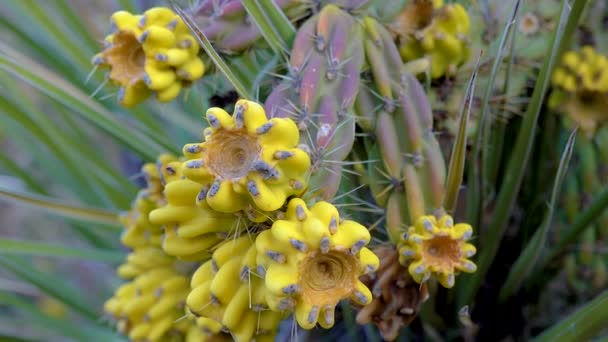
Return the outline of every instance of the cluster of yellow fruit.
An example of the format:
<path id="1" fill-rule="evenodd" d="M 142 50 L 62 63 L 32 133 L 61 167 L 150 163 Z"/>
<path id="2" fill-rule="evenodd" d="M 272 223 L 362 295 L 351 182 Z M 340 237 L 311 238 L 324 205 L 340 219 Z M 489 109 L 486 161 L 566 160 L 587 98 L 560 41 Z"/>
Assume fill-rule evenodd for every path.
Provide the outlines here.
<path id="1" fill-rule="evenodd" d="M 468 60 L 470 53 L 470 19 L 464 7 L 459 4 L 452 4 L 444 5 L 442 0 L 413 0 L 397 18 L 392 25 L 392 29 L 396 36 L 399 44 L 402 58 L 405 62 L 426 58 L 430 60 L 430 76 L 434 79 L 444 76 L 454 76 L 458 67 Z"/>
<path id="2" fill-rule="evenodd" d="M 133 250 L 128 255 L 125 263 L 118 268 L 118 276 L 129 281 L 117 289 L 113 297 L 105 303 L 104 310 L 115 322 L 120 332 L 135 341 L 200 341 L 204 337 L 192 319 L 179 320 L 184 316 L 184 304 L 189 289 L 188 276 L 194 266 L 190 263 L 181 261 L 165 252 L 161 246 L 163 233 L 161 227 L 152 224 L 148 217 L 149 213 L 164 204 L 162 175 L 159 171 L 176 158 L 164 155 L 159 158 L 158 165 L 146 164 L 142 170 L 147 179 L 147 187 L 140 191 L 130 212 L 120 218 L 125 228 L 120 242 Z"/>
<path id="3" fill-rule="evenodd" d="M 366 247 L 371 239 L 369 231 L 359 223 L 341 218 L 334 205 L 321 201 L 308 206 L 301 197 L 307 189 L 310 167 L 309 155 L 298 146 L 299 132 L 295 123 L 287 118 L 268 119 L 262 106 L 254 102 L 239 100 L 232 116 L 218 108 L 210 108 L 206 114 L 209 127 L 203 133 L 205 142 L 184 145 L 184 158 L 161 156 L 157 164 L 146 164 L 143 169 L 148 185 L 138 196 L 131 212 L 122 218 L 126 228 L 121 241 L 133 250 L 118 271 L 120 276 L 131 281 L 118 289 L 104 307 L 121 330 L 134 340 L 156 341 L 173 339 L 182 340 L 229 334 L 237 341 L 272 340 L 282 319 L 292 312 L 301 328 L 310 329 L 318 324 L 329 329 L 334 323 L 334 308 L 340 300 L 349 298 L 362 306 L 372 301 L 370 290 L 358 279 L 362 275 L 375 271 L 380 263 L 377 256 Z"/>
<path id="4" fill-rule="evenodd" d="M 608 119 L 608 113 L 605 109 L 608 105 L 608 57 L 597 52 L 590 46 L 585 46 L 579 51 L 567 51 L 562 57 L 561 63 L 555 70 L 552 76 L 553 91 L 548 101 L 549 107 L 564 113 L 585 132 L 591 137 L 599 126 Z"/>
<path id="5" fill-rule="evenodd" d="M 168 8 L 157 7 L 148 10 L 142 15 L 134 15 L 125 11 L 116 12 L 111 16 L 113 32 L 105 37 L 105 50 L 93 57 L 93 63 L 97 66 L 109 68 L 108 78 L 113 83 L 120 86 L 118 97 L 120 104 L 126 107 L 134 106 L 147 98 L 154 93 L 159 101 L 164 102 L 170 101 L 177 97 L 182 88 L 189 86 L 192 82 L 202 77 L 205 70 L 203 62 L 198 56 L 199 48 L 198 43 L 180 17 Z"/>

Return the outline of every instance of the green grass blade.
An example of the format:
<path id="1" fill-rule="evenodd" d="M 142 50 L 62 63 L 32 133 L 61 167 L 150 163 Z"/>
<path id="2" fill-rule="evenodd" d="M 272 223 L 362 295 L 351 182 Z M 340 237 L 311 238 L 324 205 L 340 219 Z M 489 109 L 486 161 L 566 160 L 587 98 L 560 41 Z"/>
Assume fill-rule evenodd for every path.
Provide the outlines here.
<path id="1" fill-rule="evenodd" d="M 483 165 L 483 161 L 487 156 L 481 153 L 483 144 L 489 135 L 492 121 L 488 116 L 489 111 L 488 106 L 490 97 L 494 88 L 495 79 L 503 59 L 503 53 L 509 33 L 511 29 L 520 5 L 520 0 L 515 0 L 513 4 L 509 18 L 502 33 L 494 61 L 480 108 L 480 118 L 478 124 L 478 129 L 472 149 L 472 160 L 469 164 L 467 183 L 468 190 L 467 193 L 467 222 L 474 226 L 479 226 L 481 213 L 484 202 L 484 196 L 485 186 L 483 170 L 479 165 Z M 477 162 L 481 159 L 481 163 Z"/>
<path id="2" fill-rule="evenodd" d="M 119 225 L 118 217 L 118 213 L 111 211 L 101 209 L 81 207 L 59 201 L 55 199 L 39 195 L 25 193 L 8 189 L 0 185 L 0 199 L 10 200 L 18 203 L 32 206 L 60 216 L 90 222 L 111 225 L 115 227 Z"/>
<path id="3" fill-rule="evenodd" d="M 467 144 L 467 129 L 469 124 L 469 120 L 474 98 L 476 81 L 481 54 L 478 59 L 474 70 L 469 82 L 465 96 L 460 109 L 458 131 L 451 154 L 446 181 L 446 194 L 444 202 L 444 207 L 448 213 L 452 214 L 456 208 L 458 195 L 461 187 L 464 173 Z"/>
<path id="4" fill-rule="evenodd" d="M 8 105 L 0 98 L 3 107 L 10 106 L 7 114 L 28 127 L 28 131 L 36 132 L 36 138 L 44 138 L 47 147 L 52 148 L 55 154 L 74 176 L 75 193 L 84 194 L 83 198 L 92 205 L 103 205 L 107 207 L 114 207 L 125 208 L 129 206 L 131 196 L 124 196 L 129 193 L 134 194 L 136 190 L 135 186 L 117 170 L 109 165 L 107 159 L 88 143 L 91 139 L 84 134 L 88 128 L 81 122 L 79 126 L 74 123 L 74 116 L 70 113 L 63 114 L 59 108 L 53 113 L 54 104 L 41 104 L 37 106 L 27 98 L 20 98 L 18 90 L 10 88 L 6 90 L 7 99 L 13 99 L 15 103 Z M 7 75 L 0 74 L 0 81 L 9 82 L 11 78 Z M 51 119 L 58 114 L 62 117 L 57 120 Z M 58 135 L 54 132 L 64 132 Z M 42 112 L 43 105 L 46 110 Z M 23 146 L 29 148 L 30 144 Z M 49 168 L 54 169 L 54 164 Z"/>
<path id="5" fill-rule="evenodd" d="M 566 0 L 563 0 L 559 20 L 554 32 L 547 56 L 540 71 L 533 93 L 516 140 L 512 155 L 509 161 L 503 182 L 497 197 L 496 206 L 486 235 L 479 241 L 480 251 L 477 261 L 478 267 L 477 272 L 461 281 L 463 294 L 459 299 L 461 306 L 470 303 L 486 275 L 497 252 L 504 233 L 523 178 L 533 145 L 538 119 L 545 94 L 549 84 L 551 72 L 557 59 L 558 43 L 563 35 L 563 29 L 569 17 L 569 7 Z"/>
<path id="6" fill-rule="evenodd" d="M 0 68 L 13 75 L 25 81 L 65 106 L 81 114 L 88 120 L 145 158 L 153 161 L 161 151 L 166 150 L 176 153 L 180 151 L 176 147 L 161 146 L 157 143 L 137 130 L 129 127 L 119 121 L 106 109 L 77 88 L 57 75 L 51 72 L 27 57 L 19 53 L 7 45 L 0 43 Z"/>
<path id="7" fill-rule="evenodd" d="M 261 0 L 255 0 L 258 4 L 263 10 L 268 17 L 270 22 L 271 22 L 281 38 L 289 48 L 291 46 L 296 34 L 296 28 L 292 24 L 289 19 L 285 14 L 283 10 L 273 1 Z"/>
<path id="8" fill-rule="evenodd" d="M 0 254 L 7 255 L 11 254 L 50 257 L 67 258 L 73 258 L 81 260 L 89 260 L 115 264 L 121 263 L 124 259 L 124 254 L 118 251 L 88 248 L 86 249 L 79 249 L 61 246 L 48 245 L 48 244 L 30 241 L 8 239 L 0 238 Z"/>
<path id="9" fill-rule="evenodd" d="M 10 13 L 14 18 L 18 20 L 17 25 L 36 25 L 39 32 L 42 31 L 45 37 L 54 47 L 54 51 L 49 54 L 60 54 L 69 60 L 73 68 L 81 69 L 90 67 L 90 58 L 85 50 L 81 48 L 77 41 L 70 38 L 59 25 L 59 20 L 50 15 L 44 3 L 40 3 L 36 0 L 24 0 L 20 1 L 13 1 L 9 2 Z"/>
<path id="10" fill-rule="evenodd" d="M 562 155 L 555 180 L 547 213 L 541 226 L 534 234 L 531 240 L 526 246 L 513 265 L 501 290 L 499 296 L 499 301 L 504 301 L 519 289 L 525 280 L 530 276 L 547 240 L 548 233 L 552 225 L 552 221 L 561 191 L 560 190 L 572 155 L 576 134 L 576 130 L 571 133 Z"/>
<path id="11" fill-rule="evenodd" d="M 90 303 L 74 288 L 66 283 L 64 279 L 48 274 L 41 272 L 22 259 L 12 256 L 0 256 L 0 266 L 5 269 L 11 272 L 18 277 L 36 287 L 41 291 L 62 302 L 77 312 L 90 319 L 95 322 L 99 317 L 98 313 L 92 307 Z"/>
<path id="12" fill-rule="evenodd" d="M 0 332 L 0 341 L 7 342 L 34 342 L 34 340 L 24 338 L 17 336 L 8 335 L 5 333 Z M 18 323 L 19 322 L 14 322 L 14 325 L 17 325 Z"/>
<path id="13" fill-rule="evenodd" d="M 208 56 L 234 87 L 236 91 L 242 99 L 251 100 L 254 98 L 248 93 L 247 89 L 250 89 L 250 81 L 239 78 L 228 66 L 218 53 L 216 52 L 208 38 L 198 28 L 194 22 L 187 13 L 184 12 L 174 0 L 169 0 L 170 3 L 173 9 L 181 18 L 188 27 Z"/>
<path id="14" fill-rule="evenodd" d="M 608 290 L 605 290 L 594 299 L 586 304 L 581 308 L 550 328 L 545 331 L 539 336 L 532 340 L 534 342 L 560 342 L 583 341 L 588 341 L 607 327 L 608 317 Z"/>
<path id="15" fill-rule="evenodd" d="M 247 0 L 243 0 L 243 4 L 246 10 L 254 21 L 265 39 L 276 54 L 281 55 L 289 52 L 291 43 L 295 35 L 295 30 L 293 26 L 289 21 L 280 8 L 272 1 Z"/>
<path id="16" fill-rule="evenodd" d="M 608 210 L 608 187 L 605 187 L 603 191 L 595 197 L 592 203 L 582 212 L 578 215 L 572 224 L 560 232 L 560 238 L 550 249 L 546 255 L 539 264 L 538 270 L 543 268 L 570 244 L 576 243 L 580 236 L 586 228 L 600 218 L 604 210 Z"/>
<path id="17" fill-rule="evenodd" d="M 74 192 L 79 194 L 82 199 L 92 204 L 99 205 L 105 202 L 105 195 L 96 191 L 99 190 L 91 186 L 88 175 L 84 175 L 79 171 L 82 164 L 77 160 L 75 155 L 69 153 L 61 142 L 57 135 L 39 125 L 30 117 L 30 113 L 24 112 L 13 104 L 7 102 L 5 98 L 0 98 L 0 110 L 4 111 L 4 115 L 0 119 L 6 127 L 12 126 L 8 119 L 13 119 L 15 123 L 21 125 L 24 133 L 12 130 L 7 132 L 7 135 L 29 152 L 43 165 L 47 165 L 58 171 L 55 175 L 58 180 Z M 21 139 L 25 134 L 33 136 L 29 139 Z M 45 152 L 51 154 L 44 156 Z M 21 105 L 25 102 L 21 100 Z"/>
<path id="18" fill-rule="evenodd" d="M 46 189 L 33 177 L 31 175 L 29 171 L 25 170 L 7 156 L 1 152 L 0 157 L 0 168 L 4 169 L 10 173 L 16 176 L 26 185 L 32 190 L 38 193 L 43 194 L 47 194 Z"/>
<path id="19" fill-rule="evenodd" d="M 496 181 L 498 176 L 499 168 L 502 160 L 505 137 L 507 126 L 507 122 L 500 120 L 493 120 L 494 128 L 491 135 L 489 144 L 485 148 L 483 163 L 482 167 L 484 171 L 482 173 L 486 180 L 488 185 L 492 187 L 491 190 L 496 189 Z M 507 67 L 505 71 L 505 78 L 502 91 L 502 95 L 507 95 L 510 88 L 511 78 L 513 74 L 513 68 L 515 64 L 517 41 L 519 30 L 513 30 L 510 34 L 510 49 Z M 517 27 L 520 22 L 522 10 L 520 6 L 516 16 L 514 25 Z M 508 115 L 506 109 L 503 109 L 501 115 Z M 506 99 L 500 103 L 507 103 Z"/>
<path id="20" fill-rule="evenodd" d="M 75 33 L 73 36 L 77 39 L 84 43 L 88 52 L 94 52 L 100 47 L 100 43 L 93 37 L 91 27 L 84 24 L 83 17 L 74 11 L 74 4 L 67 0 L 56 0 L 54 3 L 54 7 L 61 16 L 61 19 L 70 30 L 68 31 Z"/>
<path id="21" fill-rule="evenodd" d="M 19 41 L 23 47 L 28 47 L 27 54 L 37 60 L 45 60 L 48 66 L 54 70 L 61 73 L 65 77 L 71 80 L 74 80 L 74 74 L 73 73 L 74 69 L 68 70 L 69 63 L 65 60 L 60 58 L 60 55 L 48 54 L 48 49 L 36 39 L 27 33 L 23 28 L 18 26 L 15 22 L 8 20 L 4 17 L 0 17 L 0 28 L 8 37 L 10 32 L 14 37 L 14 41 Z"/>
<path id="22" fill-rule="evenodd" d="M 43 313 L 34 305 L 23 297 L 4 291 L 0 291 L 0 304 L 8 305 L 15 308 L 24 314 L 28 319 L 28 325 L 31 327 L 42 328 L 49 332 L 53 332 L 62 337 L 67 337 L 77 341 L 97 341 L 101 340 L 111 342 L 124 341 L 124 339 L 116 334 L 110 329 L 95 325 L 79 323 L 75 324 L 71 321 L 54 318 Z M 5 342 L 4 336 L 0 334 L 0 340 Z"/>
<path id="23" fill-rule="evenodd" d="M 136 6 L 133 0 L 116 0 L 116 4 L 117 3 L 119 8 L 122 10 L 128 11 L 135 14 L 135 12 L 136 14 L 138 9 Z"/>

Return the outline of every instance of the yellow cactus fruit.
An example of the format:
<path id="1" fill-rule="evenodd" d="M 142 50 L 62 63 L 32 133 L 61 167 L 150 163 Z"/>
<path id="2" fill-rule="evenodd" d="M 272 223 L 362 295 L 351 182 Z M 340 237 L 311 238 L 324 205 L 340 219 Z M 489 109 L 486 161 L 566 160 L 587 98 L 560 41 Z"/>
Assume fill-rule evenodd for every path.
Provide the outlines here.
<path id="1" fill-rule="evenodd" d="M 37 304 L 38 309 L 43 313 L 48 316 L 55 318 L 61 319 L 65 319 L 69 312 L 68 307 L 62 302 L 52 297 L 44 295 L 38 299 Z"/>
<path id="2" fill-rule="evenodd" d="M 222 331 L 228 331 L 235 340 L 245 342 L 255 339 L 256 341 L 266 339 L 272 341 L 283 315 L 281 313 L 268 310 L 265 300 L 266 289 L 263 280 L 255 273 L 256 261 L 255 235 L 245 235 L 233 240 L 228 240 L 223 243 L 214 251 L 212 259 L 201 265 L 193 275 L 190 284 L 192 289 L 186 301 L 189 310 L 196 318 L 197 324 L 207 335 L 212 336 L 218 334 Z"/>
<path id="3" fill-rule="evenodd" d="M 184 336 L 192 323 L 187 321 L 174 323 L 185 316 L 184 306 L 185 298 L 189 289 L 187 277 L 179 273 L 172 267 L 159 267 L 148 271 L 138 276 L 130 282 L 123 285 L 117 289 L 113 297 L 105 302 L 104 309 L 111 318 L 115 320 L 120 331 L 134 341 L 166 341 L 173 336 Z"/>
<path id="4" fill-rule="evenodd" d="M 200 327 L 195 324 L 192 324 L 187 332 L 184 342 L 233 342 L 233 338 L 229 334 L 222 332 L 215 334 L 208 334 Z"/>
<path id="5" fill-rule="evenodd" d="M 176 262 L 175 258 L 168 255 L 159 247 L 147 246 L 137 248 L 132 252 L 128 254 L 126 262 L 118 267 L 117 272 L 120 277 L 124 279 L 131 279 L 143 274 L 155 268 L 164 267 L 172 267 Z"/>
<path id="6" fill-rule="evenodd" d="M 422 283 L 434 276 L 444 287 L 449 288 L 453 287 L 455 282 L 455 276 L 459 271 L 471 273 L 476 271 L 476 266 L 470 259 L 476 252 L 476 248 L 467 241 L 471 238 L 473 231 L 470 225 L 461 223 L 454 225 L 452 217 L 447 214 L 437 219 L 433 216 L 422 216 L 416 221 L 415 225 L 411 226 L 399 244 L 400 263 L 408 268 L 409 273 L 416 282 Z"/>
<path id="7" fill-rule="evenodd" d="M 203 185 L 199 198 L 204 199 L 213 210 L 226 213 L 233 213 L 241 211 L 257 213 L 270 212 L 281 208 L 288 197 L 301 194 L 307 186 L 310 161 L 308 154 L 298 147 L 299 133 L 296 125 L 290 118 L 276 118 L 268 119 L 262 106 L 254 102 L 239 99 L 235 106 L 235 110 L 232 116 L 220 108 L 212 108 L 207 111 L 206 116 L 210 126 L 204 132 L 204 142 L 185 145 L 183 151 L 188 160 L 184 164 L 183 173 L 189 179 Z M 258 221 L 260 215 L 248 215 L 254 220 Z M 262 214 L 261 221 L 265 220 Z"/>
<path id="8" fill-rule="evenodd" d="M 403 60 L 407 62 L 423 58 L 430 59 L 430 75 L 434 79 L 444 76 L 452 76 L 456 74 L 457 68 L 468 60 L 470 53 L 470 19 L 465 9 L 459 4 L 443 5 L 443 1 L 421 0 L 414 0 L 408 4 L 404 10 L 391 25 L 391 29 L 396 36 L 400 47 L 400 52 Z"/>
<path id="9" fill-rule="evenodd" d="M 289 201 L 285 218 L 274 222 L 271 229 L 261 232 L 256 240 L 258 272 L 264 275 L 267 289 L 266 299 L 270 308 L 276 311 L 295 311 L 295 317 L 299 325 L 306 329 L 311 329 L 318 323 L 326 329 L 334 325 L 334 308 L 341 299 L 349 298 L 361 305 L 368 305 L 372 301 L 371 291 L 358 279 L 362 274 L 375 271 L 379 264 L 378 257 L 366 247 L 370 240 L 370 233 L 365 227 L 353 221 L 341 220 L 337 209 L 329 202 L 318 202 L 309 209 L 302 199 L 294 198 Z"/>
<path id="10" fill-rule="evenodd" d="M 168 164 L 175 163 L 176 157 L 164 154 L 159 156 L 157 163 L 147 163 L 142 168 L 142 172 L 146 179 L 147 187 L 139 192 L 130 211 L 121 215 L 120 220 L 125 229 L 121 237 L 122 244 L 128 247 L 133 248 L 152 246 L 160 247 L 163 234 L 163 230 L 161 226 L 151 223 L 149 219 L 149 213 L 165 202 L 163 193 L 165 180 L 161 170 L 165 170 Z"/>
<path id="11" fill-rule="evenodd" d="M 597 53 L 591 46 L 585 46 L 579 51 L 569 51 L 563 54 L 561 64 L 556 67 L 552 75 L 553 90 L 548 101 L 549 107 L 565 114 L 589 136 L 593 136 L 599 126 L 608 120 L 608 113 L 605 109 L 608 105 L 608 57 Z"/>
<path id="12" fill-rule="evenodd" d="M 142 172 L 145 178 L 146 184 L 145 190 L 147 197 L 152 199 L 159 205 L 164 204 L 164 185 L 166 184 L 167 168 L 171 169 L 171 167 L 179 167 L 176 163 L 178 159 L 176 156 L 169 154 L 161 154 L 157 159 L 156 163 L 147 163 L 143 165 Z"/>
<path id="13" fill-rule="evenodd" d="M 166 205 L 150 212 L 149 218 L 151 223 L 164 227 L 164 233 L 162 243 L 162 247 L 167 254 L 190 260 L 200 260 L 209 256 L 208 251 L 231 235 L 240 234 L 239 227 L 246 227 L 245 218 L 240 218 L 232 214 L 221 213 L 210 209 L 204 201 L 197 204 L 197 198 L 203 186 L 188 179 L 178 179 L 168 183 L 165 188 Z"/>
<path id="14" fill-rule="evenodd" d="M 194 81 L 202 77 L 205 70 L 202 60 L 198 57 L 199 45 L 179 16 L 166 7 L 156 7 L 148 10 L 142 15 L 135 15 L 125 11 L 115 12 L 112 16 L 113 32 L 105 37 L 106 46 L 102 52 L 93 57 L 93 63 L 98 66 L 109 68 L 108 78 L 112 82 L 120 86 L 118 97 L 120 104 L 126 107 L 134 106 L 154 94 L 159 102 L 167 102 L 175 99 L 183 87 L 187 87 Z"/>
<path id="15" fill-rule="evenodd" d="M 131 210 L 120 217 L 120 221 L 125 228 L 121 236 L 121 243 L 126 246 L 131 248 L 135 248 L 147 246 L 160 246 L 163 232 L 161 227 L 156 225 L 151 224 L 148 218 L 148 214 L 157 207 L 156 203 L 144 194 L 140 192 Z"/>

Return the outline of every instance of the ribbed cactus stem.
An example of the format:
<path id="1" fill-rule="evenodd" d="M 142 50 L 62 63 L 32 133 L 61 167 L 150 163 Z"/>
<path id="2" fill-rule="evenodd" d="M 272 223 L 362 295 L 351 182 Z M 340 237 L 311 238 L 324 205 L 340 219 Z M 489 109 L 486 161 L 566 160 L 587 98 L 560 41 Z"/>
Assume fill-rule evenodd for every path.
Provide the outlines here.
<path id="1" fill-rule="evenodd" d="M 365 17 L 363 21 L 366 35 L 364 44 L 367 63 L 371 72 L 371 83 L 362 86 L 355 105 L 359 125 L 365 130 L 374 134 L 375 142 L 367 142 L 366 146 L 368 158 L 372 160 L 381 160 L 368 166 L 369 187 L 378 204 L 385 207 L 385 225 L 390 238 L 394 242 L 401 238 L 402 233 L 419 217 L 430 214 L 440 216 L 445 213 L 442 207 L 445 194 L 445 162 L 438 143 L 432 131 L 433 118 L 430 104 L 422 87 L 416 78 L 407 72 L 397 48 L 390 33 L 372 17 Z"/>
<path id="2" fill-rule="evenodd" d="M 272 91 L 265 104 L 267 111 L 277 117 L 291 117 L 296 121 L 301 132 L 301 144 L 306 145 L 310 152 L 312 163 L 312 176 L 309 194 L 329 200 L 335 195 L 338 189 L 343 162 L 352 148 L 355 136 L 355 123 L 353 108 L 359 85 L 360 73 L 363 61 L 362 28 L 350 14 L 333 5 L 327 5 L 318 13 L 301 26 L 295 38 L 292 50 L 289 68 L 291 72 L 287 79 Z"/>
<path id="3" fill-rule="evenodd" d="M 425 215 L 426 211 L 424 197 L 422 189 L 420 185 L 422 182 L 420 178 L 413 165 L 409 164 L 404 167 L 404 180 L 406 191 L 407 200 L 410 218 L 414 219 Z"/>
<path id="4" fill-rule="evenodd" d="M 373 93 L 370 88 L 371 85 L 367 85 L 362 83 L 359 90 L 357 97 L 355 101 L 354 109 L 357 116 L 357 123 L 363 130 L 367 132 L 371 132 L 375 130 L 376 120 L 375 111 L 376 113 L 376 104 Z"/>
<path id="5" fill-rule="evenodd" d="M 380 111 L 377 115 L 376 132 L 376 136 L 383 158 L 384 165 L 389 175 L 395 179 L 399 179 L 403 166 L 403 158 L 400 151 L 398 141 L 398 136 L 394 122 L 390 114 L 385 111 Z"/>
<path id="6" fill-rule="evenodd" d="M 577 142 L 577 148 L 580 160 L 582 186 L 584 192 L 591 196 L 595 192 L 601 188 L 598 176 L 598 170 L 599 170 L 595 152 L 591 141 L 581 134 Z"/>
<path id="7" fill-rule="evenodd" d="M 402 194 L 396 191 L 395 191 L 390 194 L 387 202 L 386 203 L 386 212 L 385 217 L 386 223 L 386 229 L 388 233 L 390 240 L 393 244 L 397 245 L 401 238 L 403 231 L 405 227 L 403 227 L 404 223 L 409 221 L 408 217 L 404 217 L 404 212 L 402 209 L 405 205 Z"/>
<path id="8" fill-rule="evenodd" d="M 595 225 L 591 225 L 586 228 L 580 239 L 581 246 L 580 244 L 579 258 L 580 262 L 584 265 L 592 265 L 594 255 L 596 238 L 596 232 Z"/>

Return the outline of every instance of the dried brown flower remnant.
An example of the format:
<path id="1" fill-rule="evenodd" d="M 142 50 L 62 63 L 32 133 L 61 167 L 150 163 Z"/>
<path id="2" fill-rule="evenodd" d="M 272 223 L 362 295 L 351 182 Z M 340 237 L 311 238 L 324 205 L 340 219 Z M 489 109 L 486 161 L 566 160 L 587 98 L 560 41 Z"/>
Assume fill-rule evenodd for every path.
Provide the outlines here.
<path id="1" fill-rule="evenodd" d="M 405 267 L 398 262 L 398 251 L 392 246 L 380 246 L 373 251 L 380 258 L 380 266 L 374 275 L 366 275 L 360 279 L 372 290 L 373 298 L 372 303 L 362 308 L 356 318 L 358 324 L 365 324 L 371 322 L 377 326 L 384 340 L 392 341 L 396 339 L 401 328 L 409 324 L 418 314 L 423 304 L 429 296 L 426 284 L 419 284 L 413 280 Z"/>

